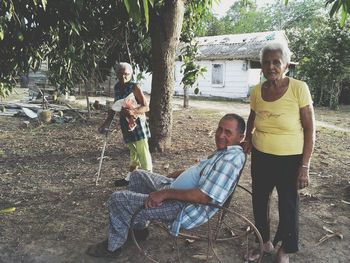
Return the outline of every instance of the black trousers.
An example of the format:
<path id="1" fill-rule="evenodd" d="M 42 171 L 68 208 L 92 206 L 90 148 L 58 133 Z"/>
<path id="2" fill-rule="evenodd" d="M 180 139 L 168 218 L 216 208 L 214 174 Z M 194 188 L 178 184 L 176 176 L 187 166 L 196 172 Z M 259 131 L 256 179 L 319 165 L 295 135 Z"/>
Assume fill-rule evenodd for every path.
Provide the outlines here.
<path id="1" fill-rule="evenodd" d="M 252 199 L 255 224 L 262 236 L 264 242 L 270 241 L 270 220 L 269 213 L 270 199 L 272 191 L 276 187 L 278 195 L 279 225 L 273 242 L 274 246 L 280 241 L 282 241 L 281 247 L 288 253 L 293 253 L 298 251 L 298 239 L 299 231 L 298 227 L 299 221 L 299 197 L 296 185 L 297 171 L 301 163 L 302 155 L 298 155 L 278 156 L 261 152 L 253 148 L 252 153 L 251 165 L 252 185 Z"/>

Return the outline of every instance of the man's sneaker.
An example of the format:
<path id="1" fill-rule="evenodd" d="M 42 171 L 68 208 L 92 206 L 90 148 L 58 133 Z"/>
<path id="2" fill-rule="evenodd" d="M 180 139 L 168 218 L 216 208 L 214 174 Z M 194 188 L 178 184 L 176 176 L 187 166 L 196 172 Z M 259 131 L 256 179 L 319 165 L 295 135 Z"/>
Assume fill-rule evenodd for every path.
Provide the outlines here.
<path id="1" fill-rule="evenodd" d="M 128 181 L 123 178 L 124 179 L 117 179 L 114 183 L 115 186 L 118 187 L 128 186 L 129 182 L 130 181 Z"/>
<path id="2" fill-rule="evenodd" d="M 112 258 L 116 258 L 120 255 L 121 251 L 121 248 L 119 248 L 114 251 L 113 252 L 108 250 L 108 239 L 97 244 L 89 246 L 87 250 L 86 249 L 86 254 L 87 254 L 94 257 Z"/>

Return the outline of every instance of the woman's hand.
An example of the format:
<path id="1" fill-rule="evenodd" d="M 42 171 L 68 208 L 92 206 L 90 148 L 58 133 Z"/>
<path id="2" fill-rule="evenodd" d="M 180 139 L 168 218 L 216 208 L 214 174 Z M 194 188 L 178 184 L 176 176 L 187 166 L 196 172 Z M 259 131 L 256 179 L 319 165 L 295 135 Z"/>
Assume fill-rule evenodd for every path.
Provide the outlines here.
<path id="1" fill-rule="evenodd" d="M 254 129 L 254 125 L 255 115 L 256 115 L 254 110 L 251 109 L 250 112 L 247 123 L 247 129 L 245 138 L 245 142 L 243 146 L 244 151 L 246 154 L 250 154 L 253 146 L 252 141 L 252 133 Z"/>
<path id="2" fill-rule="evenodd" d="M 126 117 L 135 118 L 137 117 L 137 111 L 136 109 L 132 109 L 124 108 L 124 106 L 121 110 L 121 112 L 122 116 Z"/>
<path id="3" fill-rule="evenodd" d="M 297 189 L 302 189 L 308 186 L 309 184 L 309 169 L 308 167 L 301 166 L 298 170 L 297 185 Z"/>
<path id="4" fill-rule="evenodd" d="M 315 122 L 314 111 L 312 105 L 308 105 L 300 109 L 300 116 L 302 127 L 303 127 L 304 137 L 303 156 L 301 162 L 302 165 L 299 168 L 298 172 L 297 185 L 297 189 L 301 189 L 307 187 L 309 183 L 309 166 L 312 152 L 314 147 L 315 139 Z"/>
<path id="5" fill-rule="evenodd" d="M 252 142 L 250 139 L 245 141 L 243 143 L 242 141 L 242 146 L 244 151 L 246 154 L 250 154 L 253 146 L 252 143 Z"/>

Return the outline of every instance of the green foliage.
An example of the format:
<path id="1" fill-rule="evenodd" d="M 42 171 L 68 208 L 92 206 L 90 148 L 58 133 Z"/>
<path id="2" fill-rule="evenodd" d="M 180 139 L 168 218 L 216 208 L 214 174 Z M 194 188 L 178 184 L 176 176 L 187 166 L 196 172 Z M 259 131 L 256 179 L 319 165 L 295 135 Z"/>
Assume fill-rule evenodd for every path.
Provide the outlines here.
<path id="1" fill-rule="evenodd" d="M 16 84 L 16 78 L 25 74 L 30 70 L 36 71 L 39 67 L 42 60 L 48 58 L 50 73 L 49 77 L 52 84 L 70 89 L 83 81 L 103 81 L 109 73 L 116 60 L 121 61 L 129 61 L 128 47 L 132 50 L 135 55 L 132 63 L 138 63 L 142 69 L 148 69 L 150 54 L 150 42 L 145 35 L 145 30 L 134 23 L 129 22 L 129 18 L 124 4 L 117 1 L 100 0 L 92 1 L 83 0 L 69 1 L 27 1 L 13 0 L 8 2 L 3 0 L 0 4 L 0 81 L 2 90 L 9 89 Z M 3 91 L 0 95 L 7 95 Z"/>
<path id="2" fill-rule="evenodd" d="M 255 3 L 256 2 L 251 0 L 247 0 L 241 1 L 243 0 L 239 1 L 236 1 L 230 8 L 227 12 L 226 17 L 230 19 L 230 21 L 234 24 L 236 24 L 238 20 L 239 20 L 247 14 L 256 11 L 257 7 Z"/>
<path id="3" fill-rule="evenodd" d="M 145 20 L 145 26 L 148 31 L 149 21 L 149 5 L 154 8 L 155 0 L 123 0 L 128 13 L 135 23 L 139 23 L 143 17 Z M 159 1 L 157 2 L 161 2 L 163 1 Z"/>
<path id="4" fill-rule="evenodd" d="M 0 97 L 6 97 L 10 95 L 12 91 L 13 87 L 14 86 L 9 85 L 5 82 L 0 82 Z"/>
<path id="5" fill-rule="evenodd" d="M 221 18 L 217 18 L 213 15 L 207 17 L 207 22 L 205 35 L 209 36 L 216 35 L 232 34 L 241 33 L 246 33 L 264 31 L 269 27 L 270 20 L 266 18 L 265 14 L 260 10 L 258 10 L 255 1 L 249 0 L 242 1 L 242 0 L 234 3 L 230 8 L 225 16 Z"/>
<path id="6" fill-rule="evenodd" d="M 151 43 L 148 30 L 151 9 L 156 12 L 161 12 L 164 0 L 130 0 L 116 1 L 102 0 L 90 1 L 86 0 L 64 1 L 29 0 L 0 1 L 0 96 L 4 96 L 10 92 L 20 76 L 25 75 L 31 70 L 35 71 L 39 68 L 42 61 L 48 59 L 49 67 L 49 77 L 51 84 L 71 90 L 77 84 L 83 82 L 99 82 L 105 79 L 116 61 L 127 61 L 138 66 L 141 71 L 152 71 L 150 59 Z M 187 1 L 188 11 L 186 16 L 184 29 L 200 32 L 202 20 L 209 12 L 212 0 L 193 1 Z M 189 37 L 188 43 L 192 42 Z"/>
<path id="7" fill-rule="evenodd" d="M 338 22 L 332 18 L 332 20 L 324 19 L 323 25 L 313 28 L 302 28 L 289 32 L 289 36 L 291 40 L 291 46 L 296 55 L 296 59 L 299 63 L 297 74 L 298 77 L 304 80 L 309 84 L 314 100 L 317 105 L 321 105 L 328 106 L 334 109 L 338 107 L 339 96 L 345 82 L 350 80 L 350 32 L 340 28 Z"/>
<path id="8" fill-rule="evenodd" d="M 333 109 L 337 109 L 339 102 L 339 98 L 341 91 L 344 87 L 344 83 L 349 79 L 350 59 L 350 42 L 349 31 L 340 28 L 336 19 L 331 19 L 327 16 L 328 11 L 324 6 L 324 1 L 318 1 L 294 2 L 289 1 L 288 6 L 282 6 L 270 9 L 270 17 L 276 17 L 276 23 L 272 23 L 276 29 L 285 29 L 289 40 L 291 48 L 294 54 L 293 61 L 299 62 L 297 69 L 297 77 L 307 82 L 310 88 L 315 104 L 320 105 L 328 106 Z M 287 14 L 286 19 L 282 18 Z"/>
<path id="9" fill-rule="evenodd" d="M 182 54 L 181 59 L 183 63 L 181 70 L 183 74 L 183 77 L 181 81 L 185 88 L 193 87 L 197 80 L 200 75 L 201 77 L 205 71 L 206 73 L 206 68 L 199 65 L 195 63 L 195 59 L 198 52 L 198 44 L 195 39 L 195 35 L 203 32 L 204 28 L 205 18 L 209 15 L 211 10 L 210 9 L 213 1 L 208 0 L 204 1 L 190 1 L 187 3 L 184 22 L 183 25 L 181 37 L 181 41 L 184 45 L 181 51 Z M 199 91 L 198 84 L 194 91 L 196 95 Z"/>
<path id="10" fill-rule="evenodd" d="M 54 83 L 72 89 L 77 83 L 84 82 L 93 82 L 98 83 L 105 80 L 116 61 L 127 61 L 131 63 L 138 63 L 142 69 L 149 64 L 149 54 L 150 46 L 144 39 L 145 31 L 136 24 L 129 21 L 129 17 L 123 4 L 116 2 L 112 2 L 105 0 L 98 1 L 81 1 L 78 5 L 71 7 L 77 15 L 73 15 L 71 20 L 64 23 L 63 30 L 59 27 L 52 31 L 52 35 L 59 37 L 52 40 L 52 52 L 48 55 L 50 59 L 50 80 Z M 129 50 L 135 54 L 131 60 Z"/>
<path id="11" fill-rule="evenodd" d="M 207 20 L 206 31 L 202 34 L 198 34 L 198 36 L 204 36 L 202 35 L 209 36 L 222 35 L 226 34 L 230 34 L 234 31 L 232 22 L 226 16 L 222 18 L 218 18 L 211 14 L 206 18 Z"/>
<path id="12" fill-rule="evenodd" d="M 213 35 L 232 34 L 258 32 L 280 30 L 282 30 L 297 26 L 306 26 L 313 22 L 314 14 L 321 12 L 325 15 L 325 9 L 322 10 L 323 4 L 323 0 L 317 0 L 299 1 L 295 0 L 290 2 L 286 5 L 280 1 L 273 2 L 259 9 L 256 6 L 254 1 L 249 1 L 246 3 L 242 3 L 242 1 L 235 2 L 224 17 L 220 18 L 213 17 L 209 17 L 207 21 L 206 31 L 205 35 Z"/>
<path id="13" fill-rule="evenodd" d="M 36 70 L 40 64 L 40 60 L 44 58 L 45 51 L 47 48 L 48 39 L 46 35 L 41 32 L 46 30 L 48 25 L 36 23 L 37 18 L 40 17 L 45 13 L 46 1 L 43 1 L 31 3 L 28 1 L 1 1 L 0 4 L 0 79 L 1 91 L 0 96 L 6 96 L 11 91 L 13 86 L 17 83 L 16 78 L 19 76 L 28 72 L 29 68 Z"/>
<path id="14" fill-rule="evenodd" d="M 349 31 L 345 29 L 341 29 L 338 24 L 336 19 L 330 19 L 328 15 L 329 11 L 325 7 L 325 0 L 316 0 L 302 1 L 294 0 L 296 1 L 277 1 L 260 9 L 256 9 L 253 4 L 247 8 L 239 2 L 236 2 L 230 9 L 225 17 L 218 19 L 214 17 L 207 28 L 207 34 L 212 34 L 210 26 L 215 27 L 216 33 L 222 34 L 245 33 L 262 31 L 285 30 L 289 40 L 291 48 L 294 53 L 293 61 L 299 62 L 297 69 L 297 77 L 304 80 L 309 84 L 315 104 L 328 106 L 332 108 L 337 108 L 340 92 L 348 85 L 350 76 L 350 52 Z M 330 13 L 335 14 L 341 8 L 348 10 L 348 0 L 328 0 L 328 4 L 333 3 L 333 7 Z M 288 6 L 284 3 L 288 2 Z"/>
<path id="15" fill-rule="evenodd" d="M 197 42 L 193 39 L 192 42 L 183 47 L 182 51 L 184 54 L 182 57 L 182 62 L 184 63 L 181 68 L 183 75 L 181 82 L 186 88 L 191 87 L 195 84 L 198 79 L 198 77 L 203 75 L 203 73 L 207 71 L 205 67 L 203 67 L 198 64 L 196 64 L 194 59 L 198 51 Z M 195 94 L 199 93 L 198 85 L 197 83 L 197 87 L 195 90 Z"/>
<path id="16" fill-rule="evenodd" d="M 347 18 L 350 13 L 350 1 L 348 0 L 326 0 L 326 5 L 332 5 L 330 12 L 330 16 L 332 17 L 341 10 L 340 28 L 341 26 L 342 28 L 345 24 Z"/>

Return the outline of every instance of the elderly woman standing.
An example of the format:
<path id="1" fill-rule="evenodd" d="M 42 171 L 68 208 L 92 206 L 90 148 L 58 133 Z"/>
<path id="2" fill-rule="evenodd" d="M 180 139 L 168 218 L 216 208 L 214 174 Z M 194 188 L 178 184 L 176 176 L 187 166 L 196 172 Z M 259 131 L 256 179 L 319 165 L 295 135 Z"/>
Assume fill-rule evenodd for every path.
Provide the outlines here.
<path id="1" fill-rule="evenodd" d="M 117 75 L 118 81 L 114 88 L 115 94 L 115 100 L 126 99 L 132 92 L 138 106 L 134 107 L 123 107 L 120 113 L 120 125 L 124 141 L 128 146 L 130 150 L 130 165 L 129 170 L 130 172 L 139 167 L 144 170 L 152 171 L 152 162 L 151 155 L 149 151 L 148 140 L 150 136 L 150 132 L 145 113 L 150 110 L 145 97 L 139 85 L 131 81 L 133 71 L 131 65 L 125 62 L 122 62 L 116 65 L 115 70 Z M 106 119 L 99 130 L 102 134 L 112 121 L 114 114 L 113 110 L 110 110 Z M 128 185 L 129 179 L 129 175 L 124 179 L 119 179 L 115 181 L 115 186 L 124 186 Z"/>
<path id="2" fill-rule="evenodd" d="M 277 262 L 282 263 L 289 262 L 289 253 L 294 253 L 298 251 L 298 207 L 299 201 L 298 190 L 308 186 L 309 182 L 309 167 L 315 139 L 314 114 L 311 96 L 307 84 L 301 81 L 285 76 L 290 60 L 290 51 L 287 46 L 277 43 L 272 43 L 265 46 L 260 53 L 262 71 L 266 81 L 258 85 L 253 89 L 250 99 L 251 112 L 248 119 L 245 152 L 251 153 L 252 198 L 255 224 L 262 236 L 264 243 L 264 251 L 269 254 L 280 240 L 281 245 L 277 253 Z M 278 195 L 279 224 L 273 243 L 270 238 L 269 200 L 274 187 L 276 187 Z"/>

